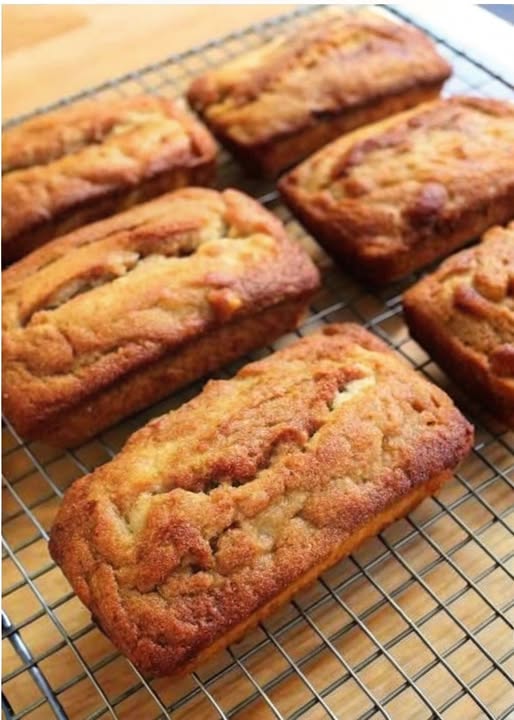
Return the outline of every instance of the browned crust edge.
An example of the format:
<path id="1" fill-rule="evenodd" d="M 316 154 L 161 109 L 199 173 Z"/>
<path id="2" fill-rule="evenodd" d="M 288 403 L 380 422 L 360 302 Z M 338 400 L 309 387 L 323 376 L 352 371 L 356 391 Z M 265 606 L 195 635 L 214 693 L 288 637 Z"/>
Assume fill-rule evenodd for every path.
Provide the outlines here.
<path id="1" fill-rule="evenodd" d="M 6 413 L 16 430 L 26 439 L 39 440 L 58 447 L 74 447 L 123 418 L 140 410 L 246 353 L 270 342 L 286 332 L 295 328 L 302 317 L 312 293 L 308 292 L 299 298 L 279 304 L 248 317 L 243 318 L 216 329 L 193 341 L 144 368 L 137 371 L 108 388 L 74 407 L 61 410 L 54 415 L 42 420 L 17 412 L 17 405 L 6 408 Z"/>
<path id="2" fill-rule="evenodd" d="M 430 308 L 420 290 L 420 284 L 415 284 L 403 297 L 404 316 L 411 335 L 449 376 L 470 395 L 475 397 L 484 405 L 484 409 L 506 423 L 509 427 L 514 428 L 514 392 L 511 387 L 496 376 L 492 375 L 480 357 L 456 338 L 447 333 L 441 325 L 430 315 Z"/>
<path id="3" fill-rule="evenodd" d="M 446 256 L 481 234 L 490 227 L 497 224 L 503 225 L 512 218 L 514 198 L 514 184 L 506 195 L 494 199 L 484 198 L 478 206 L 469 207 L 458 217 L 436 224 L 430 236 L 424 238 L 415 245 L 374 254 L 367 253 L 367 245 L 348 233 L 347 229 L 336 213 L 330 214 L 314 203 L 308 204 L 302 200 L 302 193 L 297 190 L 286 174 L 278 184 L 281 195 L 294 214 L 320 244 L 350 272 L 364 281 L 377 286 L 381 286 L 400 279 L 430 263 Z"/>

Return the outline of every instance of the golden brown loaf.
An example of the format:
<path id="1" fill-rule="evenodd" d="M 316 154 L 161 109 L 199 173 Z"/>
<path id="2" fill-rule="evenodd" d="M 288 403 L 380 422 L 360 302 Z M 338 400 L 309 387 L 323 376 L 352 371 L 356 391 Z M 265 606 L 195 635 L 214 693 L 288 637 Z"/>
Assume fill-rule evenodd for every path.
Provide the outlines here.
<path id="1" fill-rule="evenodd" d="M 210 381 L 200 395 L 177 410 L 155 420 L 136 433 L 114 460 L 74 483 L 66 495 L 51 532 L 50 552 L 106 634 L 141 670 L 162 675 L 185 671 L 230 641 L 365 538 L 433 492 L 469 449 L 473 430 L 444 393 L 415 372 L 364 329 L 354 325 L 336 325 L 307 337 L 263 360 L 248 365 L 229 381 Z"/>
<path id="2" fill-rule="evenodd" d="M 374 12 L 331 9 L 271 42 L 197 78 L 189 89 L 188 98 L 192 106 L 202 115 L 218 137 L 248 165 L 272 176 L 302 159 L 340 134 L 437 96 L 452 68 L 438 55 L 431 41 L 422 33 L 411 26 L 391 21 Z"/>
<path id="3" fill-rule="evenodd" d="M 496 227 L 488 231 L 480 244 L 450 257 L 433 273 L 411 288 L 404 296 L 405 315 L 412 334 L 444 369 L 473 396 L 481 400 L 485 409 L 501 418 L 514 428 L 514 222 L 506 228 Z"/>
<path id="4" fill-rule="evenodd" d="M 49 239 L 92 221 L 164 192 L 189 184 L 209 184 L 214 175 L 216 151 L 215 144 L 207 129 L 168 98 L 152 96 L 139 96 L 111 101 L 88 101 L 40 116 L 3 133 L 2 162 L 3 166 L 2 201 L 2 248 L 4 264 L 12 262 Z"/>
<path id="5" fill-rule="evenodd" d="M 351 271 L 374 283 L 382 284 L 399 278 L 460 246 L 496 223 L 504 223 L 514 216 L 514 104 L 496 100 L 462 97 L 453 97 L 432 102 L 345 136 L 326 147 L 282 179 L 280 186 L 286 201 L 315 237 Z"/>
<path id="6" fill-rule="evenodd" d="M 74 445 L 129 413 L 160 399 L 171 391 L 294 328 L 318 282 L 318 273 L 303 248 L 289 240 L 280 221 L 250 198 L 234 190 L 217 191 L 188 187 L 57 239 L 29 255 L 3 273 L 3 397 L 5 414 L 24 437 L 42 439 L 57 445 Z"/>

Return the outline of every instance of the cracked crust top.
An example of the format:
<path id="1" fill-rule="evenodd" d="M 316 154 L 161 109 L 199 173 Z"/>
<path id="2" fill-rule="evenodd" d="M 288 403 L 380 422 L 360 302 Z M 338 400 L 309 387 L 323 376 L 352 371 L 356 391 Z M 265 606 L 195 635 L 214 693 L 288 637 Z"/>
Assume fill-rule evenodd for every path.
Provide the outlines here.
<path id="1" fill-rule="evenodd" d="M 282 179 L 280 186 L 285 197 L 300 214 L 310 218 L 312 225 L 326 223 L 350 245 L 358 256 L 376 259 L 411 250 L 418 243 L 437 234 L 450 232 L 466 212 L 510 197 L 514 203 L 514 104 L 498 100 L 467 97 L 453 97 L 422 104 L 414 109 L 349 134 L 325 147 Z"/>
<path id="2" fill-rule="evenodd" d="M 440 333 L 451 340 L 461 352 L 491 376 L 502 382 L 504 394 L 509 390 L 514 399 L 514 222 L 505 228 L 495 227 L 488 231 L 480 244 L 450 257 L 433 273 L 424 278 L 405 293 L 404 300 L 406 308 L 429 316 L 431 322 L 437 325 Z"/>
<path id="3" fill-rule="evenodd" d="M 473 436 L 471 427 L 441 390 L 427 382 L 367 331 L 355 325 L 333 325 L 259 361 L 248 365 L 229 381 L 210 381 L 198 397 L 138 431 L 114 460 L 74 483 L 67 493 L 51 532 L 50 552 L 111 640 L 143 670 L 162 675 L 180 671 L 189 661 L 322 560 L 340 543 L 370 518 L 437 473 L 454 467 L 468 450 Z"/>
<path id="4" fill-rule="evenodd" d="M 81 229 L 47 244 L 3 273 L 3 393 L 5 414 L 18 426 L 44 421 L 53 413 L 68 408 L 211 329 L 282 302 L 309 295 L 318 285 L 318 272 L 303 249 L 288 239 L 281 222 L 249 197 L 234 190 L 218 191 L 187 187 L 113 217 Z"/>
<path id="5" fill-rule="evenodd" d="M 189 89 L 188 98 L 192 106 L 203 115 L 216 133 L 240 145 L 253 146 L 301 130 L 333 115 L 369 104 L 388 95 L 399 94 L 413 88 L 440 84 L 450 75 L 451 69 L 447 62 L 437 54 L 432 43 L 423 33 L 411 26 L 391 21 L 374 12 L 331 9 L 267 44 L 197 78 Z"/>
<path id="6" fill-rule="evenodd" d="M 170 99 L 154 96 L 137 96 L 113 101 L 87 101 L 37 117 L 3 133 L 2 159 L 3 171 L 2 194 L 2 235 L 4 243 L 40 224 L 49 221 L 78 206 L 116 192 L 127 190 L 173 169 L 186 169 L 213 162 L 216 154 L 216 145 L 206 128 Z"/>

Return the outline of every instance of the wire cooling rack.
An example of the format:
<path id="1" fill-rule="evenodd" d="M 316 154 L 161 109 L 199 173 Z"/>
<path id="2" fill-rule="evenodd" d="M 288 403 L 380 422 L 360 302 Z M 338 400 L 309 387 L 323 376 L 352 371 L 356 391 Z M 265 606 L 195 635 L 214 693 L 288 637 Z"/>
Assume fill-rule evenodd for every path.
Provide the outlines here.
<path id="1" fill-rule="evenodd" d="M 290 233 L 311 250 L 324 270 L 324 285 L 312 305 L 311 315 L 296 334 L 307 334 L 324 322 L 352 320 L 366 325 L 425 374 L 451 392 L 477 427 L 476 445 L 452 481 L 441 492 L 326 573 L 317 582 L 239 642 L 181 681 L 144 679 L 98 630 L 47 553 L 48 531 L 64 491 L 73 480 L 116 454 L 129 434 L 147 420 L 184 402 L 200 390 L 201 382 L 70 452 L 22 441 L 7 421 L 4 426 L 3 554 L 3 714 L 8 719 L 116 718 L 134 720 L 172 717 L 177 720 L 297 718 L 304 720 L 394 718 L 400 720 L 432 718 L 508 718 L 514 711 L 514 695 L 510 679 L 514 671 L 512 620 L 514 594 L 509 566 L 513 561 L 512 520 L 513 433 L 495 423 L 452 385 L 408 335 L 401 316 L 401 293 L 415 278 L 374 293 L 337 269 L 293 220 L 271 185 L 246 178 L 225 153 L 221 161 L 222 185 L 233 184 L 254 194 L 285 221 Z M 266 40 L 285 25 L 316 9 L 311 6 L 232 34 L 80 94 L 95 97 L 146 91 L 180 95 L 192 76 Z M 455 71 L 445 90 L 514 98 L 513 86 L 488 69 L 435 36 L 440 52 L 452 62 Z M 227 377 L 243 364 L 295 339 L 295 333 L 229 367 L 218 376 Z"/>

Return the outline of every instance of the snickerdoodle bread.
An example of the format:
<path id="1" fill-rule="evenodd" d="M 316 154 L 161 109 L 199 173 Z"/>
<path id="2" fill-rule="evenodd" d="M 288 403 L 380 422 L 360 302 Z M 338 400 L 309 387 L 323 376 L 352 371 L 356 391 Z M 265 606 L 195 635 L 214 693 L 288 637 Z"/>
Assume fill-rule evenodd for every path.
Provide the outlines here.
<path id="1" fill-rule="evenodd" d="M 514 217 L 514 104 L 505 101 L 467 97 L 454 97 L 423 104 L 414 109 L 345 136 L 324 148 L 281 180 L 280 187 L 285 200 L 315 237 L 352 272 L 375 284 L 383 284 L 402 277 L 431 261 L 447 254 L 495 224 L 502 224 Z"/>
<path id="2" fill-rule="evenodd" d="M 437 96 L 452 68 L 438 55 L 432 42 L 419 30 L 364 9 L 358 11 L 338 8 L 325 11 L 270 42 L 198 77 L 190 86 L 188 98 L 216 135 L 247 167 L 272 177 L 301 160 L 342 133 L 385 117 Z"/>
<path id="3" fill-rule="evenodd" d="M 252 199 L 232 189 L 221 192 L 199 188 L 184 188 L 50 242 L 3 272 L 3 403 L 5 414 L 22 436 L 61 446 L 74 445 L 125 416 L 160 399 L 172 391 L 294 328 L 319 282 L 318 272 L 304 250 L 288 238 L 280 221 Z"/>
<path id="4" fill-rule="evenodd" d="M 68 491 L 51 531 L 50 552 L 105 633 L 142 671 L 162 675 L 185 672 L 238 637 L 367 538 L 408 511 L 438 488 L 470 448 L 473 430 L 444 392 L 419 375 L 375 337 L 356 325 L 332 325 L 240 370 L 231 380 L 210 381 L 199 396 L 136 432 L 115 459 L 75 482 Z"/>
<path id="5" fill-rule="evenodd" d="M 215 172 L 216 145 L 206 128 L 170 99 L 154 96 L 137 96 L 116 100 L 83 102 L 37 117 L 4 132 L 2 150 L 2 256 L 4 265 L 14 261 L 48 240 L 94 220 L 101 218 L 162 193 L 182 186 L 210 184 Z"/>
<path id="6" fill-rule="evenodd" d="M 449 375 L 468 392 L 483 403 L 484 408 L 514 428 L 514 222 L 505 228 L 496 227 L 488 231 L 479 245 L 463 251 L 447 259 L 435 272 L 421 280 L 404 295 L 404 311 L 411 334 Z"/>

